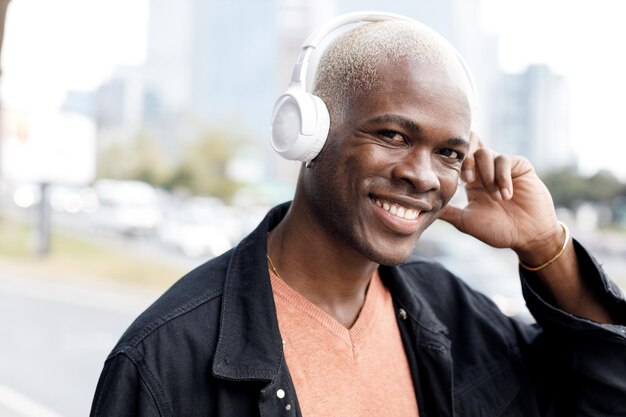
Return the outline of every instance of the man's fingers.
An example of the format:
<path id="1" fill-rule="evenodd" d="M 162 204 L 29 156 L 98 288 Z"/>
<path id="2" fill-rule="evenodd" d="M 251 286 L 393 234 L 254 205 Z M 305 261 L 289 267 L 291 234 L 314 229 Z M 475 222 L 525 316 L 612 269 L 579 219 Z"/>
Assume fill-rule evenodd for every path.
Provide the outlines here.
<path id="1" fill-rule="evenodd" d="M 495 182 L 495 156 L 494 152 L 486 148 L 482 148 L 475 152 L 476 169 L 478 178 L 479 178 L 484 190 L 492 196 L 496 201 L 501 199 L 500 191 Z"/>
<path id="2" fill-rule="evenodd" d="M 466 183 L 472 183 L 476 179 L 475 168 L 475 160 L 472 154 L 467 156 L 463 163 L 461 173 L 461 179 Z"/>
<path id="3" fill-rule="evenodd" d="M 482 148 L 483 144 L 480 138 L 476 133 L 470 131 L 470 147 L 466 157 L 461 168 L 461 179 L 468 184 L 472 183 L 476 178 L 476 163 L 474 159 L 474 154 L 476 150 Z"/>
<path id="4" fill-rule="evenodd" d="M 511 157 L 507 155 L 500 155 L 486 148 L 478 150 L 475 154 L 476 168 L 478 176 L 485 191 L 489 193 L 494 200 L 509 200 L 513 197 L 512 163 Z"/>
<path id="5" fill-rule="evenodd" d="M 476 174 L 474 153 L 479 149 L 483 148 L 484 144 L 479 136 L 472 131 L 469 138 L 470 142 L 470 147 L 467 155 L 463 163 L 461 174 L 461 179 L 467 183 L 472 183 L 476 178 Z"/>
<path id="6" fill-rule="evenodd" d="M 513 193 L 513 188 L 511 172 L 512 162 L 509 156 L 505 155 L 498 155 L 495 159 L 494 163 L 495 175 L 494 181 L 497 186 L 502 197 L 506 200 L 511 200 Z"/>
<path id="7" fill-rule="evenodd" d="M 473 132 L 470 132 L 470 151 L 462 166 L 461 177 L 468 184 L 473 182 L 478 179 L 484 190 L 490 194 L 494 200 L 511 199 L 513 195 L 513 186 L 511 174 L 512 166 L 512 162 L 510 157 L 506 155 L 500 155 L 486 147 L 480 137 Z"/>

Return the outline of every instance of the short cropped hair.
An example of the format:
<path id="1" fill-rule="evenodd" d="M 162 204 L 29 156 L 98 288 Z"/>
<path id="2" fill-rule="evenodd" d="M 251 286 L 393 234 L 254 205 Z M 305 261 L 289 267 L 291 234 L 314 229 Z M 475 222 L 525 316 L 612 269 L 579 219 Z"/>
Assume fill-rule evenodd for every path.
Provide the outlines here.
<path id="1" fill-rule="evenodd" d="M 349 98 L 373 90 L 379 83 L 378 68 L 391 62 L 406 60 L 434 65 L 455 75 L 461 86 L 467 93 L 470 104 L 473 108 L 473 88 L 466 69 L 455 49 L 438 33 L 426 26 L 415 21 L 388 20 L 363 24 L 342 34 L 330 43 L 320 59 L 315 76 L 313 92 L 325 102 L 331 114 L 331 122 L 341 122 L 343 110 L 348 104 Z"/>

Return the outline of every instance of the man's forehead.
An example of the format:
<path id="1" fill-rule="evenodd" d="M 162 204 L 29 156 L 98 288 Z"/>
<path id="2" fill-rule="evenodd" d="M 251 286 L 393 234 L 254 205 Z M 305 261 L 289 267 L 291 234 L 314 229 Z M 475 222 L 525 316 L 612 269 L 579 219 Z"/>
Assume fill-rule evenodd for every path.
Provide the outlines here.
<path id="1" fill-rule="evenodd" d="M 369 107 L 377 103 L 392 108 L 396 105 L 405 106 L 422 101 L 438 107 L 450 107 L 462 117 L 470 108 L 470 93 L 468 83 L 464 82 L 462 74 L 459 74 L 453 70 L 436 65 L 406 61 L 401 61 L 379 66 L 375 84 L 369 90 L 354 91 L 346 101 L 350 104 L 343 109 L 349 112 L 353 106 L 362 107 Z"/>
<path id="2" fill-rule="evenodd" d="M 473 93 L 470 83 L 461 65 L 455 65 L 439 63 L 423 62 L 407 59 L 403 59 L 378 65 L 376 77 L 375 89 L 385 91 L 391 89 L 397 85 L 404 85 L 404 83 L 409 82 L 420 85 L 424 88 L 433 87 L 439 87 L 440 90 L 457 90 L 463 93 L 469 102 Z"/>
<path id="3" fill-rule="evenodd" d="M 395 113 L 402 114 L 409 118 L 413 118 L 416 114 L 432 116 L 430 120 L 453 125 L 469 132 L 472 116 L 472 112 L 468 88 L 468 84 L 464 82 L 463 74 L 458 74 L 454 68 L 444 68 L 436 64 L 406 61 L 399 61 L 380 68 L 378 83 L 370 92 L 359 96 L 353 103 L 366 113 L 371 110 L 386 113 Z"/>

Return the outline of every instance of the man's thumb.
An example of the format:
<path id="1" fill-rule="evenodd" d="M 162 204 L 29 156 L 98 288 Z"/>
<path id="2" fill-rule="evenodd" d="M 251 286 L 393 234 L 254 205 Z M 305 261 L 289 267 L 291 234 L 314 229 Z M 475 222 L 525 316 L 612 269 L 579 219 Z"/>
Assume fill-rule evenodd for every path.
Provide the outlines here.
<path id="1" fill-rule="evenodd" d="M 449 204 L 443 208 L 439 217 L 440 219 L 445 221 L 451 224 L 459 230 L 463 232 L 462 223 L 462 217 L 463 209 L 450 204 Z"/>

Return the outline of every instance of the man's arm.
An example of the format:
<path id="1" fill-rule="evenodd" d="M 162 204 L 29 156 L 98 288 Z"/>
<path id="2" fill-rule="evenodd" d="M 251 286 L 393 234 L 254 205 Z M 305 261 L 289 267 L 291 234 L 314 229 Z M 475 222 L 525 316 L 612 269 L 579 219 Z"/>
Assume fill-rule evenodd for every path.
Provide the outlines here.
<path id="1" fill-rule="evenodd" d="M 582 277 L 577 257 L 572 240 L 569 235 L 565 236 L 565 230 L 560 230 L 561 233 L 555 233 L 553 238 L 546 242 L 544 247 L 517 251 L 519 259 L 523 265 L 542 265 L 560 252 L 561 248 L 565 243 L 565 250 L 556 260 L 540 270 L 534 272 L 541 283 L 549 292 L 557 306 L 568 313 L 600 323 L 607 324 L 613 323 L 613 320 L 606 308 L 602 305 L 599 295 Z"/>
<path id="2" fill-rule="evenodd" d="M 462 178 L 466 183 L 468 205 L 463 208 L 447 206 L 440 217 L 463 232 L 473 236 L 493 247 L 510 248 L 516 252 L 522 264 L 529 266 L 540 266 L 553 259 L 552 263 L 534 272 L 553 298 L 558 307 L 571 314 L 601 323 L 613 323 L 612 319 L 607 309 L 603 306 L 599 297 L 581 276 L 576 255 L 571 239 L 566 242 L 565 231 L 558 222 L 552 198 L 548 190 L 536 174 L 530 163 L 522 157 L 499 155 L 484 146 L 478 137 L 472 133 L 471 138 L 472 148 L 463 165 Z M 565 250 L 559 255 L 565 243 Z"/>

